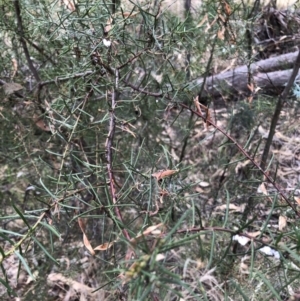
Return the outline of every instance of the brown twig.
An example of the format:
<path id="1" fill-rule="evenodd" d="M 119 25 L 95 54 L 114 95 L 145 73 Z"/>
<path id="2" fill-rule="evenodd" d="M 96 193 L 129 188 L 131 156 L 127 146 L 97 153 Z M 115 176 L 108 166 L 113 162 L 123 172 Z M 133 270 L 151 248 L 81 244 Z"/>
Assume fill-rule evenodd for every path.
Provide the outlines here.
<path id="1" fill-rule="evenodd" d="M 127 61 L 118 67 L 116 68 L 119 70 L 128 65 L 135 59 L 142 55 L 143 54 L 148 50 L 151 48 L 147 47 L 141 51 L 140 52 L 136 54 L 131 58 Z"/>
<path id="2" fill-rule="evenodd" d="M 117 103 L 118 94 L 119 76 L 119 72 L 116 68 L 115 73 L 115 86 L 112 93 L 110 113 L 109 129 L 108 134 L 105 145 L 106 151 L 107 169 L 109 180 L 110 191 L 113 205 L 114 205 L 115 212 L 119 220 L 123 223 L 122 215 L 118 206 L 116 206 L 117 200 L 113 170 L 113 143 L 116 125 L 115 110 Z M 127 230 L 124 227 L 123 233 L 126 239 L 130 240 L 130 236 Z"/>
<path id="3" fill-rule="evenodd" d="M 60 82 L 64 82 L 70 80 L 70 79 L 74 79 L 87 76 L 92 74 L 95 72 L 91 70 L 87 70 L 89 71 L 78 73 L 76 73 L 68 76 L 62 77 L 58 77 L 54 79 L 46 81 L 41 82 L 40 81 L 39 86 L 42 87 L 49 84 L 56 84 Z"/>
<path id="4" fill-rule="evenodd" d="M 27 43 L 31 45 L 34 48 L 40 53 L 49 61 L 54 65 L 56 65 L 55 61 L 47 54 L 45 53 L 44 49 L 40 47 L 31 41 L 30 40 L 30 39 L 23 37 L 26 39 Z"/>
<path id="5" fill-rule="evenodd" d="M 23 48 L 24 52 L 28 65 L 29 68 L 37 82 L 40 82 L 41 80 L 39 75 L 31 59 L 27 45 L 24 32 L 20 6 L 19 0 L 14 0 L 14 4 L 16 13 L 17 22 L 19 38 Z"/>
<path id="6" fill-rule="evenodd" d="M 164 93 L 156 93 L 145 90 L 138 87 L 132 84 L 125 80 L 123 80 L 123 83 L 131 88 L 136 91 L 149 96 L 158 97 L 163 97 L 164 95 Z M 169 99 L 171 98 L 166 98 Z"/>

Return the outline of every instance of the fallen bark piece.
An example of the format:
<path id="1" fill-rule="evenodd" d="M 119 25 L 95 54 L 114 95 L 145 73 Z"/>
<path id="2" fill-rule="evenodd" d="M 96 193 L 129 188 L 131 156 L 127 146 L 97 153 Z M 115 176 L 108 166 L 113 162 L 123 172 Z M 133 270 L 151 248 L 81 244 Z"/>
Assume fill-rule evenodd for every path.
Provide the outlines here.
<path id="1" fill-rule="evenodd" d="M 59 287 L 64 288 L 68 287 L 68 290 L 66 294 L 70 300 L 73 294 L 75 296 L 79 294 L 82 298 L 79 300 L 87 300 L 85 299 L 81 299 L 84 298 L 89 297 L 89 300 L 94 300 L 92 301 L 101 300 L 105 300 L 105 291 L 101 289 L 93 293 L 97 288 L 92 288 L 84 284 L 74 280 L 70 278 L 68 278 L 59 273 L 51 273 L 50 275 L 49 273 L 47 280 L 47 284 L 51 287 Z"/>

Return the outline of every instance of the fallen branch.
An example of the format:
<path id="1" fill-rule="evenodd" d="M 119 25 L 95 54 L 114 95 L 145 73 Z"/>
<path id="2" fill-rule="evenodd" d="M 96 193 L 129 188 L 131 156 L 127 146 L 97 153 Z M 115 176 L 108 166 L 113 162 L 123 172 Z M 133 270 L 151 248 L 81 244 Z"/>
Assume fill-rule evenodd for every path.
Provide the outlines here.
<path id="1" fill-rule="evenodd" d="M 241 94 L 250 92 L 248 85 L 248 76 L 250 71 L 250 73 L 256 86 L 264 90 L 274 89 L 280 87 L 284 87 L 290 78 L 293 71 L 293 66 L 296 60 L 299 51 L 296 52 L 285 54 L 256 62 L 250 65 L 250 68 L 246 65 L 241 66 L 231 70 L 204 78 L 200 78 L 192 82 L 191 86 L 194 88 L 202 86 L 205 81 L 205 86 L 201 94 L 201 100 L 207 98 L 215 98 L 222 97 L 225 95 L 237 95 L 237 92 Z"/>

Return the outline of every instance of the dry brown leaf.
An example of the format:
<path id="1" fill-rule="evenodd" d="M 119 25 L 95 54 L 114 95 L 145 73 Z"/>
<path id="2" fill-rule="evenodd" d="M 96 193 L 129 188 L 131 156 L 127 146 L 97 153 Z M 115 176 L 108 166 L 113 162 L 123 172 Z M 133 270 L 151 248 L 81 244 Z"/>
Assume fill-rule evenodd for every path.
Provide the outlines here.
<path id="1" fill-rule="evenodd" d="M 240 267 L 239 269 L 241 274 L 249 274 L 249 264 L 247 264 L 248 262 L 250 257 L 248 256 L 244 256 L 241 261 Z M 247 263 L 245 263 L 246 261 Z"/>
<path id="2" fill-rule="evenodd" d="M 294 197 L 295 201 L 296 201 L 297 205 L 300 205 L 300 197 Z"/>
<path id="3" fill-rule="evenodd" d="M 76 9 L 75 4 L 73 0 L 63 0 L 63 1 L 65 5 L 70 11 L 74 12 Z"/>
<path id="4" fill-rule="evenodd" d="M 163 223 L 162 223 L 152 226 L 149 227 L 140 234 L 130 240 L 131 244 L 134 245 L 142 238 L 146 236 L 151 235 L 160 236 L 162 232 L 163 231 L 157 228 L 164 226 L 163 225 Z"/>
<path id="5" fill-rule="evenodd" d="M 85 233 L 83 235 L 83 242 L 85 246 L 90 253 L 91 255 L 95 255 L 95 252 L 90 243 Z"/>
<path id="6" fill-rule="evenodd" d="M 14 58 L 12 58 L 13 69 L 13 73 L 11 77 L 12 78 L 14 78 L 18 70 L 18 63 L 16 59 Z"/>
<path id="7" fill-rule="evenodd" d="M 132 260 L 135 256 L 135 251 L 133 249 L 129 247 L 126 252 L 125 258 L 125 262 L 126 261 Z"/>
<path id="8" fill-rule="evenodd" d="M 287 225 L 287 218 L 285 216 L 281 216 L 280 214 L 278 224 L 279 227 L 279 231 L 282 231 Z"/>
<path id="9" fill-rule="evenodd" d="M 105 27 L 104 28 L 104 34 L 107 35 L 111 29 L 112 27 L 112 25 L 113 19 L 110 17 L 107 22 Z"/>
<path id="10" fill-rule="evenodd" d="M 85 228 L 86 224 L 84 220 L 82 218 L 78 218 L 78 223 L 80 228 L 83 233 L 83 242 L 88 251 L 93 255 L 95 255 L 95 252 L 90 243 L 85 233 Z"/>
<path id="11" fill-rule="evenodd" d="M 232 15 L 231 14 L 231 8 L 227 1 L 222 1 L 223 6 L 225 14 L 228 16 Z"/>
<path id="12" fill-rule="evenodd" d="M 135 138 L 136 138 L 136 136 L 134 132 L 129 129 L 127 125 L 123 125 L 122 127 L 117 127 L 119 128 L 123 131 L 124 131 L 130 134 Z"/>
<path id="13" fill-rule="evenodd" d="M 197 193 L 203 193 L 204 191 L 202 188 L 198 187 L 196 187 L 195 190 Z"/>
<path id="14" fill-rule="evenodd" d="M 194 99 L 194 103 L 196 107 L 199 114 L 201 114 L 202 117 L 202 112 L 200 106 L 199 100 L 199 96 L 196 96 Z"/>
<path id="15" fill-rule="evenodd" d="M 253 237 L 251 238 L 255 238 L 261 234 L 261 231 L 258 231 L 254 232 L 246 232 L 247 235 Z"/>
<path id="16" fill-rule="evenodd" d="M 150 234 L 155 234 L 153 235 L 161 234 L 161 230 L 156 229 L 164 225 L 162 224 L 164 223 L 161 223 L 159 224 L 148 227 L 146 230 L 143 231 L 143 235 L 146 236 Z"/>
<path id="17" fill-rule="evenodd" d="M 51 130 L 49 126 L 45 123 L 43 119 L 37 119 L 35 122 L 35 124 L 36 126 L 44 131 L 49 132 L 51 132 Z"/>
<path id="18" fill-rule="evenodd" d="M 162 179 L 170 176 L 178 172 L 178 170 L 163 170 L 165 171 L 160 171 L 152 174 L 152 176 L 156 178 L 158 181 Z"/>
<path id="19" fill-rule="evenodd" d="M 131 12 L 123 12 L 122 15 L 123 17 L 128 18 L 133 18 L 140 13 L 138 12 L 133 13 Z"/>
<path id="20" fill-rule="evenodd" d="M 84 233 L 85 231 L 86 222 L 81 218 L 78 218 L 78 224 L 82 232 Z"/>
<path id="21" fill-rule="evenodd" d="M 268 195 L 266 188 L 264 183 L 263 183 L 258 187 L 257 192 L 260 193 L 261 193 L 265 195 Z"/>
<path id="22" fill-rule="evenodd" d="M 244 169 L 247 165 L 251 163 L 251 161 L 249 160 L 245 160 L 247 161 L 241 162 L 241 161 L 237 163 L 236 167 L 235 168 L 235 173 L 237 174 Z"/>
<path id="23" fill-rule="evenodd" d="M 229 204 L 229 205 L 228 207 L 226 204 L 218 206 L 217 205 L 216 210 L 227 210 L 227 206 L 229 210 L 232 210 L 232 212 L 243 212 L 245 207 L 245 205 L 242 205 L 238 206 L 234 204 Z"/>
<path id="24" fill-rule="evenodd" d="M 75 299 L 79 300 L 85 300 L 86 296 L 90 300 L 106 300 L 105 297 L 105 291 L 102 289 L 95 291 L 95 288 L 91 287 L 67 277 L 66 277 L 59 273 L 52 273 L 48 275 L 47 280 L 47 284 L 52 287 L 59 287 L 65 289 L 65 287 L 69 287 L 71 289 L 68 291 L 75 291 L 75 292 L 74 296 L 76 293 L 77 295 Z M 70 300 L 66 298 L 65 298 L 62 300 Z"/>
<path id="25" fill-rule="evenodd" d="M 204 23 L 208 21 L 208 16 L 206 13 L 204 17 L 200 22 L 200 23 L 197 24 L 196 28 L 197 28 L 201 27 Z"/>
<path id="26" fill-rule="evenodd" d="M 210 110 L 207 108 L 206 111 L 206 128 L 207 128 L 211 125 L 212 121 Z"/>
<path id="27" fill-rule="evenodd" d="M 252 92 L 254 91 L 254 85 L 252 82 L 251 84 L 247 84 L 248 89 Z"/>
<path id="28" fill-rule="evenodd" d="M 94 251 L 98 250 L 100 251 L 104 251 L 112 247 L 114 243 L 115 242 L 108 242 L 110 243 L 105 243 L 98 246 L 94 248 Z"/>
<path id="29" fill-rule="evenodd" d="M 13 93 L 23 89 L 23 86 L 17 83 L 11 82 L 13 83 L 5 83 L 3 86 L 5 94 L 9 95 L 13 94 Z"/>
<path id="30" fill-rule="evenodd" d="M 221 28 L 223 29 L 218 31 L 217 35 L 220 40 L 224 40 L 225 36 L 224 38 L 225 28 Z"/>

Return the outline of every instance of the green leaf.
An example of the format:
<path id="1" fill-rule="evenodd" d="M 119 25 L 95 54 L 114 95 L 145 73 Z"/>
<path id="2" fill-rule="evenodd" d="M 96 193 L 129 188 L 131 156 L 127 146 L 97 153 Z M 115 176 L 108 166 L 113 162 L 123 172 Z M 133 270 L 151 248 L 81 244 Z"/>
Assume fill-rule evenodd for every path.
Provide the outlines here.
<path id="1" fill-rule="evenodd" d="M 16 294 L 15 290 L 12 289 L 6 281 L 0 278 L 0 283 L 5 287 L 6 287 L 7 290 L 9 294 L 13 294 L 16 298 L 17 296 L 17 292 Z"/>
<path id="2" fill-rule="evenodd" d="M 31 277 L 35 280 L 35 278 L 32 273 L 30 268 L 27 263 L 26 259 L 21 255 L 19 251 L 15 251 L 14 253 L 15 253 L 22 263 L 25 268 L 27 272 L 30 276 Z"/>
<path id="3" fill-rule="evenodd" d="M 60 239 L 61 239 L 61 235 L 57 230 L 56 228 L 52 226 L 47 223 L 43 222 L 39 223 L 48 229 L 55 235 Z"/>
<path id="4" fill-rule="evenodd" d="M 47 250 L 43 245 L 43 244 L 38 241 L 35 237 L 32 237 L 32 238 L 38 245 L 43 251 L 55 264 L 59 265 L 59 264 L 56 260 Z"/>
<path id="5" fill-rule="evenodd" d="M 14 209 L 24 222 L 27 226 L 30 230 L 31 228 L 31 227 L 28 223 L 25 217 L 21 211 L 17 208 L 13 202 L 12 201 L 12 205 Z"/>

